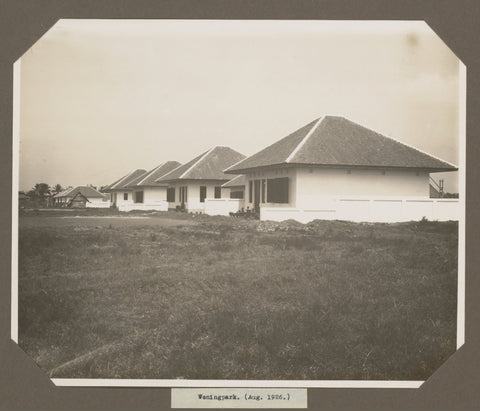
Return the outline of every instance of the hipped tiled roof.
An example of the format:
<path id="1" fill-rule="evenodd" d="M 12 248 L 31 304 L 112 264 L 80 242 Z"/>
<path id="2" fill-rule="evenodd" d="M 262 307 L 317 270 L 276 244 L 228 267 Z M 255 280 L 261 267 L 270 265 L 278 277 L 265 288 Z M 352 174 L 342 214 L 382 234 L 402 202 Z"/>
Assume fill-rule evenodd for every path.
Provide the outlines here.
<path id="1" fill-rule="evenodd" d="M 222 187 L 227 188 L 234 187 L 245 186 L 245 184 L 246 180 L 245 175 L 239 175 L 237 176 L 236 176 L 227 182 L 222 185 Z"/>
<path id="2" fill-rule="evenodd" d="M 136 178 L 128 183 L 128 187 L 132 188 L 136 187 L 159 186 L 165 185 L 166 183 L 156 182 L 156 180 L 168 173 L 181 165 L 178 161 L 168 161 L 161 164 L 155 168 L 144 174 Z"/>
<path id="3" fill-rule="evenodd" d="M 417 149 L 339 116 L 325 116 L 314 121 L 275 143 L 225 170 L 229 174 L 241 174 L 254 169 L 288 164 L 293 165 L 338 166 L 357 167 L 386 167 L 424 169 L 431 171 L 452 171 L 457 170 L 456 166 Z"/>
<path id="4" fill-rule="evenodd" d="M 80 194 L 87 198 L 105 198 L 105 194 L 103 194 L 98 191 L 92 187 L 88 186 L 78 186 L 74 188 L 70 188 L 61 192 L 54 196 L 55 198 L 64 197 L 72 198 L 78 194 Z"/>
<path id="5" fill-rule="evenodd" d="M 53 196 L 55 198 L 66 197 L 70 191 L 71 191 L 75 188 L 71 187 L 66 189 L 58 193 Z"/>
<path id="6" fill-rule="evenodd" d="M 112 183 L 106 187 L 103 188 L 103 191 L 108 192 L 108 191 L 117 190 L 127 189 L 128 185 L 133 181 L 139 177 L 144 175 L 148 172 L 144 169 L 136 169 Z"/>
<path id="7" fill-rule="evenodd" d="M 232 176 L 224 174 L 223 170 L 228 167 L 245 158 L 244 155 L 228 147 L 222 146 L 216 146 L 188 162 L 178 167 L 155 181 L 160 182 L 168 182 L 176 180 L 230 180 Z"/>

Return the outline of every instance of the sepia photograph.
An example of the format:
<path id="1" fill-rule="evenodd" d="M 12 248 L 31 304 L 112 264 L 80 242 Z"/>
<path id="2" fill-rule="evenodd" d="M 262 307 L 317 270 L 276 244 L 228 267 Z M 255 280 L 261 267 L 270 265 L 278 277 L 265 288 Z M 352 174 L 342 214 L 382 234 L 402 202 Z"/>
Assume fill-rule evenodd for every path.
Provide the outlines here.
<path id="1" fill-rule="evenodd" d="M 94 385 L 116 380 L 156 381 L 159 386 L 226 386 L 248 380 L 253 387 L 281 381 L 285 386 L 317 386 L 323 381 L 404 382 L 418 388 L 464 343 L 465 121 L 466 67 L 424 21 L 242 20 L 91 20 L 61 19 L 14 64 L 14 105 L 12 307 L 12 339 L 58 385 Z"/>

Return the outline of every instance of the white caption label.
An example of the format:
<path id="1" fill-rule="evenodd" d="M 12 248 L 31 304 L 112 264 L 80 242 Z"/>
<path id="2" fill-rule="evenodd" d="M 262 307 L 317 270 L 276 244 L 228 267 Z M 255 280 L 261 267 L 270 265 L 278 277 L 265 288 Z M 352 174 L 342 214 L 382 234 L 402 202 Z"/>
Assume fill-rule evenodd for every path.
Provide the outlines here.
<path id="1" fill-rule="evenodd" d="M 256 389 L 244 388 L 171 388 L 171 408 L 307 408 L 307 389 L 292 388 L 260 388 Z"/>

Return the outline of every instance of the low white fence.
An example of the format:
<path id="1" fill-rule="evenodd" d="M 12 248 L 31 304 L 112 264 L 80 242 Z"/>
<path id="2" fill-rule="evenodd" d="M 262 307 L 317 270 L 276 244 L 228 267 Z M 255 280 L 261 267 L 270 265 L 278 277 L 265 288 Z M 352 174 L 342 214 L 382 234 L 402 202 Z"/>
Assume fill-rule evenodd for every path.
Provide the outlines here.
<path id="1" fill-rule="evenodd" d="M 111 204 L 110 205 L 110 201 L 99 201 L 97 202 L 93 201 L 91 202 L 86 202 L 86 208 L 109 208 Z"/>
<path id="2" fill-rule="evenodd" d="M 244 199 L 232 199 L 228 198 L 214 199 L 209 199 L 208 197 L 205 201 L 205 214 L 212 215 L 221 215 L 228 216 L 231 212 L 236 213 L 244 207 Z"/>
<path id="3" fill-rule="evenodd" d="M 158 201 L 153 203 L 121 203 L 117 205 L 119 211 L 126 212 L 135 210 L 152 211 L 168 211 L 168 201 Z"/>
<path id="4" fill-rule="evenodd" d="M 282 221 L 290 219 L 305 223 L 318 219 L 329 220 L 343 220 L 359 222 L 394 222 L 417 221 L 423 218 L 440 221 L 459 220 L 461 211 L 459 200 L 455 199 L 405 198 L 331 198 L 330 206 L 320 209 L 304 209 L 288 207 L 260 207 L 260 220 Z"/>

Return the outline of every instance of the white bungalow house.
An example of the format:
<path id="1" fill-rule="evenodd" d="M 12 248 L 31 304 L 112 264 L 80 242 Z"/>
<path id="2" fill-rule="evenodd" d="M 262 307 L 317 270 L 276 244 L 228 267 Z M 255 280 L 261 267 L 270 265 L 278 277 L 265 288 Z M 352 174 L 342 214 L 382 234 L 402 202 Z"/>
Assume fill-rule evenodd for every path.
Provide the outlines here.
<path id="1" fill-rule="evenodd" d="M 143 174 L 126 184 L 125 188 L 131 190 L 131 195 L 132 203 L 126 203 L 119 205 L 119 211 L 142 210 L 147 210 L 168 211 L 167 193 L 167 183 L 158 183 L 156 180 L 181 165 L 176 161 L 168 161 L 163 163 L 151 170 Z"/>
<path id="2" fill-rule="evenodd" d="M 79 208 L 106 208 L 110 207 L 110 202 L 108 196 L 89 186 L 78 186 L 69 188 L 55 195 L 53 198 L 55 206 Z"/>
<path id="3" fill-rule="evenodd" d="M 357 221 L 400 221 L 417 220 L 423 217 L 439 220 L 458 219 L 458 199 L 430 199 L 429 173 L 458 170 L 456 166 L 394 139 L 386 136 L 339 116 L 324 116 L 310 123 L 268 147 L 224 170 L 228 174 L 245 174 L 245 206 L 260 211 L 260 219 L 280 221 L 290 219 L 306 222 L 316 219 L 337 219 Z"/>
<path id="4" fill-rule="evenodd" d="M 119 207 L 130 204 L 133 204 L 133 200 L 132 191 L 128 186 L 130 183 L 139 177 L 144 175 L 148 172 L 143 169 L 136 169 L 119 179 L 114 182 L 103 188 L 103 191 L 111 194 L 111 205 L 118 208 Z"/>
<path id="5" fill-rule="evenodd" d="M 190 161 L 178 167 L 156 180 L 157 183 L 168 183 L 167 198 L 169 209 L 185 209 L 186 211 L 213 214 L 227 214 L 231 211 L 238 211 L 239 201 L 230 201 L 229 189 L 222 189 L 222 184 L 230 180 L 232 176 L 224 174 L 222 170 L 243 159 L 244 155 L 228 147 L 222 146 L 216 146 L 196 157 Z"/>

